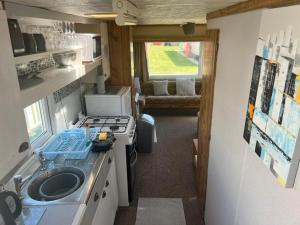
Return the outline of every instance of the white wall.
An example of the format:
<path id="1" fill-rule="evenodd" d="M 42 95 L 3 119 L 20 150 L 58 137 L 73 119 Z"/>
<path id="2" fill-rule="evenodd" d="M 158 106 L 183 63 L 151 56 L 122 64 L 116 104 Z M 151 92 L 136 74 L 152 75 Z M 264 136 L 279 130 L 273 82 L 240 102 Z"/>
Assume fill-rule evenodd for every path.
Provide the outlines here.
<path id="1" fill-rule="evenodd" d="M 0 10 L 0 86 L 0 180 L 6 176 L 8 172 L 14 168 L 19 163 L 28 155 L 30 154 L 30 149 L 20 154 L 18 150 L 22 142 L 29 142 L 29 138 L 26 127 L 24 112 L 21 106 L 21 99 L 15 64 L 13 60 L 13 51 L 12 51 L 6 15 L 4 11 Z"/>
<path id="2" fill-rule="evenodd" d="M 220 28 L 220 36 L 216 78 L 211 141 L 209 165 L 207 198 L 205 218 L 207 225 L 300 225 L 300 191 L 298 181 L 293 189 L 286 189 L 281 187 L 274 177 L 252 150 L 243 138 L 243 132 L 255 54 L 257 41 L 261 26 L 269 26 L 269 32 L 276 32 L 280 29 L 284 29 L 291 24 L 300 27 L 297 23 L 300 6 L 251 12 L 212 20 L 208 22 L 208 28 Z"/>
<path id="3" fill-rule="evenodd" d="M 78 113 L 82 111 L 81 99 L 80 94 L 80 90 L 79 88 L 73 92 L 69 95 L 64 98 L 59 102 L 55 104 L 53 96 L 50 96 L 48 99 L 50 107 L 50 114 L 52 118 L 52 123 L 54 130 L 54 132 L 58 132 L 62 130 L 67 128 L 71 128 L 72 124 L 78 117 Z"/>

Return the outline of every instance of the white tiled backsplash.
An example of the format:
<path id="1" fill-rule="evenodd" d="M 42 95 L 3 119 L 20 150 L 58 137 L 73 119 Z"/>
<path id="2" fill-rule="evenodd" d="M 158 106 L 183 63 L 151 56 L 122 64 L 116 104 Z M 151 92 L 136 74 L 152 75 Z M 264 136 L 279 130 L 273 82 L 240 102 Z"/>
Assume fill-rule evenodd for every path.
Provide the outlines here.
<path id="1" fill-rule="evenodd" d="M 29 74 L 35 73 L 36 74 L 45 69 L 50 68 L 56 66 L 56 64 L 53 58 L 51 57 L 41 59 L 32 61 L 28 63 L 21 64 L 17 64 L 16 67 L 17 73 L 19 77 L 23 77 Z"/>
<path id="2" fill-rule="evenodd" d="M 46 43 L 46 49 L 49 50 L 60 49 L 71 48 L 76 47 L 80 45 L 80 43 L 76 42 L 76 34 L 73 32 L 63 33 L 66 32 L 65 26 L 62 24 L 66 24 L 65 22 L 55 21 L 52 22 L 48 24 L 50 25 L 25 25 L 20 22 L 21 31 L 25 33 L 40 33 L 44 35 Z"/>
<path id="3" fill-rule="evenodd" d="M 46 42 L 46 47 L 47 51 L 52 50 L 58 49 L 62 49 L 75 48 L 80 46 L 80 42 L 79 44 L 76 37 L 77 35 L 73 32 L 67 31 L 69 33 L 64 33 L 66 30 L 63 25 L 65 25 L 65 22 L 57 21 L 53 21 L 49 22 L 49 25 L 33 25 L 23 24 L 21 19 L 19 20 L 20 28 L 23 33 L 39 33 L 43 34 Z M 30 63 L 16 65 L 17 73 L 19 77 L 25 76 L 34 73 L 38 73 L 43 70 L 52 67 L 57 66 L 52 57 L 47 57 L 42 59 L 29 62 Z M 67 24 L 72 24 L 72 28 L 74 23 L 67 22 Z"/>

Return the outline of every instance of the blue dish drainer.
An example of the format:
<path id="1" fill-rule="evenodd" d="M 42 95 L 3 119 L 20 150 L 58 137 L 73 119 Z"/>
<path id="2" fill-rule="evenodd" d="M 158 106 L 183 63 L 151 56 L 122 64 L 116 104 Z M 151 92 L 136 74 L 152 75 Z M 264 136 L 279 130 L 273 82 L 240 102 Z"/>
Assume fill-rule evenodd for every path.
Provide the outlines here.
<path id="1" fill-rule="evenodd" d="M 44 155 L 47 160 L 52 160 L 59 155 L 63 155 L 65 159 L 85 159 L 87 156 L 92 146 L 91 140 L 95 139 L 100 130 L 99 128 L 89 128 L 90 137 L 91 138 L 87 139 L 86 134 L 86 128 L 77 128 L 73 129 L 65 130 L 62 132 L 57 134 L 50 138 L 45 145 L 37 151 L 43 151 Z"/>

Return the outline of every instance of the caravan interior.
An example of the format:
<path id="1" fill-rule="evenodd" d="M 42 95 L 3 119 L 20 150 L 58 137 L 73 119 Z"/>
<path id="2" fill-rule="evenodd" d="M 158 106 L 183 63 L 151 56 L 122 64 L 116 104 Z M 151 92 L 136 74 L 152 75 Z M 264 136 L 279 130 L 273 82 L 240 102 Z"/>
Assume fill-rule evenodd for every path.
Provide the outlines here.
<path id="1" fill-rule="evenodd" d="M 300 29 L 299 22 L 300 0 L 271 0 L 267 1 L 245 0 L 153 0 L 5 0 L 0 3 L 0 225 L 254 225 L 299 225 L 300 176 L 298 172 L 300 157 Z"/>

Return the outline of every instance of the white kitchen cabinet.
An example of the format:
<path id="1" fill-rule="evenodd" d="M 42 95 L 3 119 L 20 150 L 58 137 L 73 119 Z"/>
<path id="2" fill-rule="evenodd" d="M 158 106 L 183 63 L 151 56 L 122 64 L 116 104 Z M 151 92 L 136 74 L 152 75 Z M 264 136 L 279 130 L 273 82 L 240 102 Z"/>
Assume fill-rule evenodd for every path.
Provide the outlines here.
<path id="1" fill-rule="evenodd" d="M 111 210 L 113 202 L 112 203 L 112 198 L 111 193 L 109 188 L 105 188 L 102 193 L 102 195 L 93 220 L 92 225 L 113 225 L 112 218 L 113 214 Z"/>
<path id="2" fill-rule="evenodd" d="M 26 126 L 25 117 L 21 101 L 20 91 L 12 48 L 10 38 L 7 21 L 7 17 L 4 11 L 0 10 L 0 50 L 0 145 L 1 143 L 0 152 L 0 180 L 4 178 L 17 164 L 21 162 L 24 157 L 29 154 L 29 150 L 19 153 L 19 148 L 21 144 L 25 142 L 29 143 L 29 138 Z"/>
<path id="3" fill-rule="evenodd" d="M 116 175 L 115 160 L 113 159 L 107 178 L 105 186 L 101 194 L 100 198 L 101 198 L 95 214 L 93 220 L 92 225 L 113 225 L 117 208 L 118 208 L 118 197 L 117 186 Z"/>

